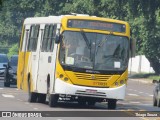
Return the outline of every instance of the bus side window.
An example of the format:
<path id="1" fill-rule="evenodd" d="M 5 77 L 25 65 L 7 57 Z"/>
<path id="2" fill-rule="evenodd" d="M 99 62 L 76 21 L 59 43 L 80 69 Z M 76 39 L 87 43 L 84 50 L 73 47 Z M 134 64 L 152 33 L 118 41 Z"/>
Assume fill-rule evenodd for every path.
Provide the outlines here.
<path id="1" fill-rule="evenodd" d="M 54 42 L 54 25 L 50 24 L 52 25 L 46 25 L 45 27 L 43 40 L 42 44 L 42 48 L 41 51 L 44 52 L 51 52 L 53 50 Z"/>
<path id="2" fill-rule="evenodd" d="M 28 51 L 26 50 L 27 48 L 27 46 L 29 35 L 30 30 L 29 32 L 30 26 L 25 26 L 24 31 L 24 33 L 22 37 L 21 46 L 20 50 L 24 52 Z"/>
<path id="3" fill-rule="evenodd" d="M 37 47 L 38 37 L 39 34 L 39 30 L 40 26 L 38 25 L 32 25 L 30 30 L 30 34 L 29 38 L 28 43 L 27 51 L 36 51 Z"/>
<path id="4" fill-rule="evenodd" d="M 49 33 L 48 38 L 47 51 L 49 52 L 50 51 L 51 52 L 52 48 L 51 50 L 52 47 L 53 42 L 54 44 L 53 39 L 53 34 L 54 26 L 52 25 L 50 25 Z"/>
<path id="5" fill-rule="evenodd" d="M 52 40 L 51 50 L 52 52 L 54 48 L 54 44 L 56 39 L 57 25 L 57 24 L 55 24 L 53 28 L 53 32 L 51 33 L 53 33 Z"/>

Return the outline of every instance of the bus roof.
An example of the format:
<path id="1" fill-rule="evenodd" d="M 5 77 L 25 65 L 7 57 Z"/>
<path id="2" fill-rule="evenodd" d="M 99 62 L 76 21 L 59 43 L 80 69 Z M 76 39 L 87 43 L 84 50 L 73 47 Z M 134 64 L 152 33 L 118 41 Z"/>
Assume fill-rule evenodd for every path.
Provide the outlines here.
<path id="1" fill-rule="evenodd" d="M 107 18 L 101 17 L 91 16 L 83 14 L 79 14 L 77 15 L 66 15 L 56 16 L 40 17 L 34 17 L 26 18 L 24 22 L 24 24 L 36 24 L 45 23 L 43 24 L 52 23 L 61 23 L 61 20 L 62 18 L 67 19 L 83 19 L 94 20 L 105 21 L 110 22 L 114 22 L 124 24 L 128 24 L 127 22 L 119 20 Z"/>
<path id="2" fill-rule="evenodd" d="M 50 16 L 48 17 L 34 17 L 26 18 L 24 22 L 24 24 L 36 24 L 45 23 L 43 24 L 52 23 L 60 23 L 62 16 Z"/>

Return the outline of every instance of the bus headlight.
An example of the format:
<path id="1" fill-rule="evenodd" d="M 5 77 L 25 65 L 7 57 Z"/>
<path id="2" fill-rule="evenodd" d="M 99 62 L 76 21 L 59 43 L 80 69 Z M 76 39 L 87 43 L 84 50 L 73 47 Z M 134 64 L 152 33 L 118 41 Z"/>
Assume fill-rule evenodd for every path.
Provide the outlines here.
<path id="1" fill-rule="evenodd" d="M 124 80 L 121 80 L 120 83 L 121 85 L 124 84 Z"/>
<path id="2" fill-rule="evenodd" d="M 68 81 L 68 78 L 66 77 L 65 76 L 64 81 Z"/>
<path id="3" fill-rule="evenodd" d="M 64 76 L 65 75 L 61 74 L 58 76 L 62 79 Z"/>

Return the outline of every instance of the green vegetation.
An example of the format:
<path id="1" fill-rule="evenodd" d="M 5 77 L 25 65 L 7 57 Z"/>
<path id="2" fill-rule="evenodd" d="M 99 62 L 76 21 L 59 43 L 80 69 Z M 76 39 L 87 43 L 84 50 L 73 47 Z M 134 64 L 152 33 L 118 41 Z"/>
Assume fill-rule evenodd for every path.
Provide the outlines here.
<path id="1" fill-rule="evenodd" d="M 156 74 L 160 74 L 160 47 L 160 0 L 103 0 L 0 0 L 0 52 L 9 52 L 10 56 L 13 51 L 7 49 L 11 46 L 18 43 L 19 39 L 19 35 L 24 19 L 28 17 L 43 16 L 69 14 L 73 12 L 81 14 L 87 14 L 95 16 L 118 19 L 126 21 L 130 23 L 132 32 L 132 38 L 137 40 L 137 54 L 144 54 L 150 62 Z"/>

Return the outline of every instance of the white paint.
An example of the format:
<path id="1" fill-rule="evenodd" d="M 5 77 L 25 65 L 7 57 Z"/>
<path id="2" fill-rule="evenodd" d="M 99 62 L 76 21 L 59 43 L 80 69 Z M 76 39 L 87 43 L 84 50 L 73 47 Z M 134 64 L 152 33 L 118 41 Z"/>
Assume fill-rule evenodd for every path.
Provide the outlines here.
<path id="1" fill-rule="evenodd" d="M 0 90 L 4 89 L 5 88 L 0 88 Z"/>
<path id="2" fill-rule="evenodd" d="M 144 92 L 139 92 L 140 94 L 144 94 Z"/>
<path id="3" fill-rule="evenodd" d="M 38 110 L 38 108 L 34 108 L 34 110 Z"/>
<path id="4" fill-rule="evenodd" d="M 134 104 L 140 104 L 140 102 L 133 102 L 135 101 L 131 102 L 133 101 L 129 102 L 129 103 Z"/>
<path id="5" fill-rule="evenodd" d="M 134 89 L 127 89 L 132 91 Z"/>
<path id="6" fill-rule="evenodd" d="M 128 70 L 131 72 L 135 72 L 138 73 L 142 72 L 149 73 L 154 73 L 154 71 L 150 64 L 150 63 L 146 57 L 144 56 L 146 55 L 140 55 L 133 58 L 130 58 L 129 62 L 129 66 Z M 132 61 L 132 65 L 131 63 Z"/>
<path id="7" fill-rule="evenodd" d="M 24 100 L 18 99 L 16 100 L 21 101 L 22 101 Z"/>
<path id="8" fill-rule="evenodd" d="M 6 94 L 2 94 L 3 97 L 14 98 L 15 98 L 15 96 Z"/>
<path id="9" fill-rule="evenodd" d="M 88 89 L 92 90 L 97 91 L 95 94 L 94 92 L 93 96 L 98 96 L 99 94 L 98 92 L 103 93 L 105 93 L 106 98 L 118 99 L 122 99 L 122 101 L 125 97 L 126 87 L 126 85 L 123 85 L 119 87 L 115 88 L 107 88 L 109 89 L 103 88 L 94 88 L 83 86 L 72 85 L 63 81 L 58 78 L 56 79 L 55 88 L 55 93 L 63 94 L 76 95 L 77 91 L 86 91 Z M 83 94 L 84 93 L 80 94 L 83 95 Z M 90 95 L 91 97 L 92 95 L 92 94 Z"/>
<path id="10" fill-rule="evenodd" d="M 148 95 L 151 97 L 153 97 L 153 95 Z"/>
<path id="11" fill-rule="evenodd" d="M 130 96 L 138 96 L 140 95 L 134 94 L 127 94 Z"/>

